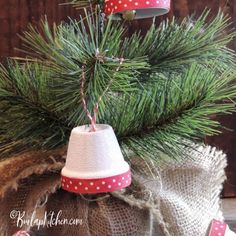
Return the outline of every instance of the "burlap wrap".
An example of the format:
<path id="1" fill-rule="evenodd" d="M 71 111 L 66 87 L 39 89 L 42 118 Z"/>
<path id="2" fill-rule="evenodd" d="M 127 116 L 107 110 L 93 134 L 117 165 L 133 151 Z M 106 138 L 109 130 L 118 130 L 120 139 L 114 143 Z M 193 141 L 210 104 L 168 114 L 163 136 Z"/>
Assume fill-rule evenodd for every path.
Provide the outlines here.
<path id="1" fill-rule="evenodd" d="M 39 235 L 58 236 L 62 235 L 71 236 L 146 236 L 168 235 L 179 236 L 206 236 L 209 225 L 213 218 L 222 220 L 219 195 L 225 178 L 224 169 L 226 165 L 226 157 L 222 152 L 208 146 L 201 146 L 190 152 L 183 161 L 176 162 L 172 161 L 164 165 L 158 165 L 151 162 L 147 164 L 139 158 L 133 158 L 131 162 L 134 170 L 134 182 L 131 188 L 121 191 L 93 196 L 77 195 L 60 190 L 60 170 L 64 162 L 62 150 L 51 153 L 41 153 L 41 162 L 36 164 L 42 167 L 32 175 L 32 167 L 27 178 L 26 167 L 21 169 L 17 168 L 17 174 L 11 171 L 11 176 L 15 176 L 14 184 L 9 184 L 10 176 L 4 176 L 5 181 L 0 183 L 0 192 L 4 196 L 0 203 L 1 212 L 0 219 L 0 235 L 9 236 L 18 230 L 17 225 L 17 218 L 11 219 L 10 215 L 13 210 L 26 211 L 29 220 L 36 209 L 36 218 L 43 218 L 44 214 L 52 211 L 56 214 L 61 211 L 60 219 L 81 219 L 83 224 L 71 225 L 60 225 L 38 229 L 25 224 L 21 229 L 30 230 L 33 235 Z M 0 164 L 0 170 L 9 171 L 4 163 Z M 39 154 L 31 153 L 32 159 Z M 46 165 L 48 159 L 54 160 Z"/>

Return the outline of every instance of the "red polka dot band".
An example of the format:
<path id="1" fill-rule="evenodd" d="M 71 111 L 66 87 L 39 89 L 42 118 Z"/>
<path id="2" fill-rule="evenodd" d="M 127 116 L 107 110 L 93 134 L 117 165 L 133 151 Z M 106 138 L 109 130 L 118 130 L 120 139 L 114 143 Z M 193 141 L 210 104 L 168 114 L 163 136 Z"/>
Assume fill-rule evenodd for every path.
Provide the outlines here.
<path id="1" fill-rule="evenodd" d="M 63 189 L 69 192 L 80 193 L 96 193 L 109 192 L 121 189 L 127 187 L 131 184 L 131 172 L 129 169 L 129 171 L 123 174 L 105 178 L 93 179 L 84 179 L 72 178 L 65 176 L 61 175 L 61 183 L 62 189 Z"/>
<path id="2" fill-rule="evenodd" d="M 229 229 L 228 225 L 223 222 L 219 221 L 214 219 L 212 222 L 209 234 L 209 236 L 236 236 L 236 234 Z"/>
<path id="3" fill-rule="evenodd" d="M 212 223 L 211 229 L 210 231 L 210 235 L 208 236 L 224 236 L 226 231 L 226 226 L 227 226 L 226 224 L 216 220 L 213 220 Z"/>
<path id="4" fill-rule="evenodd" d="M 170 0 L 105 0 L 105 9 L 104 11 L 107 16 L 113 14 L 112 18 L 117 19 L 121 19 L 122 17 L 122 13 L 126 11 L 135 10 L 136 12 L 135 19 L 138 19 L 152 17 L 162 15 L 168 13 L 170 9 Z"/>

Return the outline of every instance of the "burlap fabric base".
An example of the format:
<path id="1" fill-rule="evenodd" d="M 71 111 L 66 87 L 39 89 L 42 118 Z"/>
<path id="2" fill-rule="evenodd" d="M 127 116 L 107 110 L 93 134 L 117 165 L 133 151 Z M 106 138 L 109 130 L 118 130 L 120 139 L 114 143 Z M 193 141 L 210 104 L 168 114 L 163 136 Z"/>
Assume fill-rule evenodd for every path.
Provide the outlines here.
<path id="1" fill-rule="evenodd" d="M 224 169 L 226 165 L 226 157 L 222 152 L 210 147 L 201 146 L 190 152 L 188 157 L 186 156 L 185 161 L 173 162 L 158 167 L 153 162 L 145 163 L 139 158 L 133 158 L 131 162 L 134 172 L 134 181 L 132 187 L 125 190 L 106 194 L 92 195 L 77 195 L 66 192 L 60 189 L 60 177 L 59 173 L 65 159 L 56 152 L 52 154 L 44 153 L 45 158 L 48 154 L 55 164 L 55 168 L 46 166 L 40 170 L 40 174 L 31 174 L 25 179 L 14 181 L 14 191 L 8 181 L 3 182 L 0 190 L 4 196 L 0 203 L 1 214 L 0 219 L 0 236 L 10 236 L 21 228 L 30 231 L 32 235 L 65 236 L 110 236 L 155 236 L 161 235 L 186 236 L 206 236 L 209 225 L 213 218 L 222 220 L 219 195 L 225 178 Z M 48 220 L 44 222 L 50 223 L 50 213 L 54 212 L 55 218 L 61 212 L 59 219 L 79 219 L 79 223 L 72 225 L 65 224 L 56 226 L 51 224 L 45 225 L 38 230 L 36 226 L 32 227 L 27 221 L 17 227 L 17 215 L 13 215 L 14 211 L 26 212 L 24 219 L 42 219 L 47 215 Z M 0 168 L 5 165 L 0 163 Z"/>

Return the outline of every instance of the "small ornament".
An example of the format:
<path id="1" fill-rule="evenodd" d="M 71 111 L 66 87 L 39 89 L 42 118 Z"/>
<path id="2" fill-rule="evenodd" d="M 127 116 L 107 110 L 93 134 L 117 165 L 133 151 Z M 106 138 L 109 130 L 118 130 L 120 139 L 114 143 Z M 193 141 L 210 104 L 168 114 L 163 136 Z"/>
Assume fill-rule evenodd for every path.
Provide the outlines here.
<path id="1" fill-rule="evenodd" d="M 151 17 L 158 16 L 168 13 L 170 9 L 170 0 L 105 0 L 105 8 L 104 13 L 108 16 L 112 14 L 112 18 L 115 19 L 126 19 L 131 20 L 131 18 L 135 19 L 139 19 Z"/>
<path id="2" fill-rule="evenodd" d="M 124 11 L 122 14 L 122 18 L 125 20 L 133 20 L 135 18 L 136 12 L 135 10 L 126 10 L 128 11 Z"/>
<path id="3" fill-rule="evenodd" d="M 94 193 L 109 192 L 124 188 L 131 184 L 131 173 L 129 165 L 124 159 L 119 146 L 117 139 L 111 126 L 97 123 L 95 132 L 91 132 L 90 127 L 87 125 L 74 128 L 71 133 L 68 149 L 66 164 L 62 171 L 61 176 L 62 174 L 61 180 L 62 188 L 67 191 L 77 193 Z"/>
<path id="4" fill-rule="evenodd" d="M 64 190 L 76 193 L 85 193 L 89 194 L 94 193 L 109 192 L 124 188 L 131 184 L 131 173 L 129 165 L 124 159 L 114 132 L 110 125 L 96 124 L 97 116 L 99 109 L 99 103 L 111 85 L 113 80 L 110 81 L 99 98 L 93 109 L 93 116 L 88 109 L 87 103 L 85 97 L 84 85 L 86 80 L 85 65 L 82 66 L 81 85 L 81 91 L 80 91 L 83 107 L 85 112 L 92 125 L 86 125 L 74 128 L 71 133 L 67 155 L 66 164 L 61 173 L 61 185 Z M 124 59 L 120 57 L 118 67 L 115 69 L 114 74 L 118 72 L 123 63 Z M 95 54 L 99 56 L 99 49 L 97 49 Z"/>

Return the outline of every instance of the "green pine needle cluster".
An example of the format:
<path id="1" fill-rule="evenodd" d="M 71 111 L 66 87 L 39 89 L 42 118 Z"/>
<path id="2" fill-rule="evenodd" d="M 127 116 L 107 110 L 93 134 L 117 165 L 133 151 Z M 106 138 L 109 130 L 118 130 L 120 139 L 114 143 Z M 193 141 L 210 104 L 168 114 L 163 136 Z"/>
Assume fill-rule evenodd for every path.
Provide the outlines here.
<path id="1" fill-rule="evenodd" d="M 81 83 L 82 66 L 85 66 L 86 81 L 85 86 L 86 98 L 90 111 L 99 97 L 111 82 L 110 87 L 99 105 L 98 123 L 108 123 L 114 128 L 126 158 L 136 155 L 158 161 L 162 153 L 177 159 L 191 140 L 200 140 L 206 135 L 214 135 L 219 133 L 220 123 L 211 119 L 211 114 L 229 114 L 235 111 L 235 105 L 233 101 L 236 95 L 236 86 L 233 82 L 236 76 L 235 61 L 235 54 L 225 46 L 235 37 L 234 31 L 229 31 L 229 19 L 220 12 L 210 23 L 205 23 L 210 11 L 205 11 L 194 23 L 187 18 L 180 23 L 175 19 L 165 21 L 158 26 L 153 23 L 144 37 L 139 31 L 130 36 L 126 36 L 126 29 L 123 24 L 108 20 L 102 29 L 100 15 L 85 13 L 86 17 L 82 19 L 50 28 L 46 20 L 38 30 L 31 26 L 22 38 L 29 56 L 24 63 L 10 60 L 7 67 L 2 67 L 0 73 L 0 156 L 4 157 L 12 153 L 33 149 L 49 149 L 58 147 L 66 144 L 71 130 L 75 126 L 89 123 L 83 108 L 80 91 Z M 121 57 L 125 61 L 120 64 Z"/>
<path id="2" fill-rule="evenodd" d="M 92 7 L 100 4 L 101 5 L 103 4 L 104 0 L 68 0 L 62 5 L 71 5 L 75 7 L 77 9 L 90 8 Z"/>

